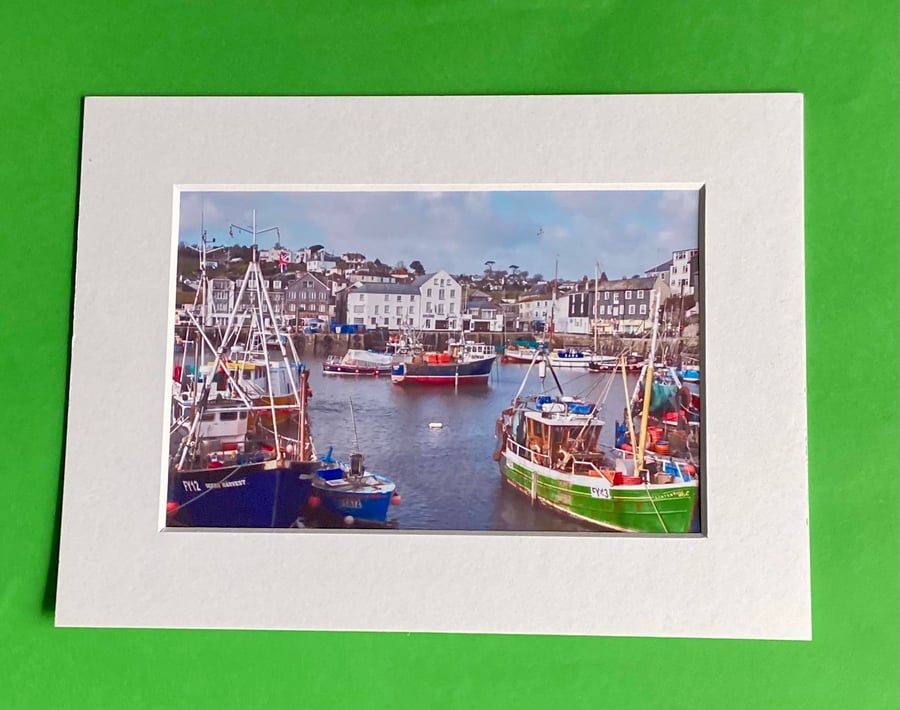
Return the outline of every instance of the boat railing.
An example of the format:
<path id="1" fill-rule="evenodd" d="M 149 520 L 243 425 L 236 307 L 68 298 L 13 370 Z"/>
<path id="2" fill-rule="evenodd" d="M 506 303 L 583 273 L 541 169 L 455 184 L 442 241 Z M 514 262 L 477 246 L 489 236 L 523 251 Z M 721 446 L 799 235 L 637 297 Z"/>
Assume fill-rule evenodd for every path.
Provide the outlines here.
<path id="1" fill-rule="evenodd" d="M 537 449 L 530 448 L 518 443 L 512 439 L 508 439 L 508 445 L 512 450 L 517 455 L 530 460 L 541 465 L 550 467 L 551 459 L 548 455 Z"/>

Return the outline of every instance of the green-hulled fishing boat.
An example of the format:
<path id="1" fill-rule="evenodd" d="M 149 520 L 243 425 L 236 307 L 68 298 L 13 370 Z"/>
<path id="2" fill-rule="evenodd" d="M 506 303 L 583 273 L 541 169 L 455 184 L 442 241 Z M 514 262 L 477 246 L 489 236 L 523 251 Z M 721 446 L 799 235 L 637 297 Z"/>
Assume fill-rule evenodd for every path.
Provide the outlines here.
<path id="1" fill-rule="evenodd" d="M 690 533 L 699 491 L 695 470 L 669 460 L 663 468 L 655 457 L 647 454 L 647 432 L 650 397 L 645 398 L 638 432 L 631 431 L 631 440 L 638 443 L 631 453 L 600 445 L 598 441 L 604 422 L 600 416 L 605 393 L 595 401 L 565 396 L 549 361 L 542 352 L 536 352 L 517 395 L 497 421 L 498 448 L 495 457 L 506 480 L 533 501 L 550 507 L 569 517 L 619 531 L 650 533 Z M 559 393 L 552 395 L 545 392 L 529 396 L 521 394 L 535 365 L 543 382 L 547 372 L 552 373 Z M 655 331 L 645 372 L 647 388 L 653 381 L 653 362 L 656 340 Z M 629 411 L 628 422 L 630 428 L 634 419 Z"/>

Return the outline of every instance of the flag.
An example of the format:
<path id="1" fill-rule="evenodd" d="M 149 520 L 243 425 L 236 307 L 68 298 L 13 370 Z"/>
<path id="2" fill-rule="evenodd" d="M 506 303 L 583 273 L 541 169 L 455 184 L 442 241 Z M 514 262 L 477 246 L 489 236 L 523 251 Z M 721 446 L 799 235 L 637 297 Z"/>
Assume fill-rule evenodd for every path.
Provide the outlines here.
<path id="1" fill-rule="evenodd" d="M 285 274 L 287 267 L 288 260 L 287 256 L 288 256 L 286 252 L 282 251 L 279 255 L 279 259 L 278 263 L 280 272 Z"/>

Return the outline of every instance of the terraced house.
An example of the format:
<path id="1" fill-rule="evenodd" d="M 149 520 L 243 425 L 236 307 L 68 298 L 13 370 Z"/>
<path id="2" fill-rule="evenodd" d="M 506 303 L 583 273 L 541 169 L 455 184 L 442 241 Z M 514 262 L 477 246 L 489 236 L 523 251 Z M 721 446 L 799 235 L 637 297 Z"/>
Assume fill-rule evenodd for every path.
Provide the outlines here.
<path id="1" fill-rule="evenodd" d="M 290 322 L 296 323 L 298 319 L 313 317 L 328 321 L 332 313 L 333 300 L 330 285 L 319 275 L 311 273 L 305 273 L 289 284 L 285 290 L 284 299 L 285 306 L 284 313 Z"/>

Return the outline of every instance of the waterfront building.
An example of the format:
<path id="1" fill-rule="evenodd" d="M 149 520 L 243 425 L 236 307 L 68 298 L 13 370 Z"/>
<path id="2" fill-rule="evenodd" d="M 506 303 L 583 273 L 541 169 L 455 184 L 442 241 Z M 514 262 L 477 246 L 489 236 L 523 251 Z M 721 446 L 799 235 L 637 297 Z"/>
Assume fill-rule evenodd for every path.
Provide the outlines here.
<path id="1" fill-rule="evenodd" d="M 624 279 L 599 283 L 597 294 L 599 299 L 597 311 L 597 321 L 598 332 L 602 334 L 641 334 L 651 329 L 656 314 L 650 312 L 651 291 L 659 291 L 661 304 L 671 295 L 671 289 L 660 276 Z M 591 294 L 590 307 L 593 313 L 593 294 Z"/>
<path id="2" fill-rule="evenodd" d="M 289 322 L 296 323 L 298 319 L 315 317 L 326 321 L 330 319 L 334 301 L 331 287 L 320 274 L 307 272 L 301 275 L 287 286 L 285 290 L 285 305 L 284 314 Z"/>
<path id="3" fill-rule="evenodd" d="M 502 332 L 504 328 L 504 317 L 502 309 L 486 295 L 482 297 L 470 297 L 464 309 L 463 316 L 463 329 L 467 331 L 482 332 Z"/>
<path id="4" fill-rule="evenodd" d="M 689 249 L 674 252 L 670 269 L 669 285 L 671 289 L 671 295 L 694 295 L 696 284 L 694 275 L 699 272 L 699 249 Z"/>
<path id="5" fill-rule="evenodd" d="M 462 296 L 459 284 L 446 271 L 442 270 L 416 278 L 410 283 L 379 283 L 354 281 L 346 293 L 346 312 L 343 319 L 349 324 L 364 325 L 369 328 L 382 327 L 393 329 L 408 326 L 423 330 L 458 330 L 461 325 L 461 308 Z"/>
<path id="6" fill-rule="evenodd" d="M 644 272 L 644 276 L 653 278 L 658 277 L 671 288 L 670 280 L 672 275 L 673 259 L 671 259 Z"/>
<path id="7" fill-rule="evenodd" d="M 212 278 L 207 280 L 207 307 L 206 326 L 225 326 L 234 307 L 234 302 L 236 294 L 236 284 L 229 278 Z"/>

